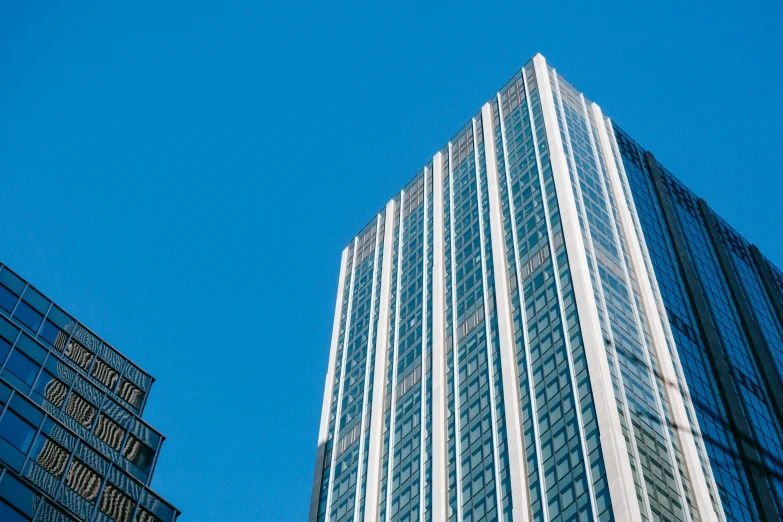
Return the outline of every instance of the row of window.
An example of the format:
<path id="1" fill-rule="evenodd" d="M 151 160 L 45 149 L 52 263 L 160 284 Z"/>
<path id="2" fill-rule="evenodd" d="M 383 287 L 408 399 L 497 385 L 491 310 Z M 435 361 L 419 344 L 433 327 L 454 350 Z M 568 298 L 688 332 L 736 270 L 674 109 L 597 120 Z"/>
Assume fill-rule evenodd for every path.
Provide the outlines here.
<path id="1" fill-rule="evenodd" d="M 128 425 L 132 416 L 109 398 L 103 400 L 100 392 L 75 376 L 64 364 L 51 357 L 47 358 L 43 351 L 23 334 L 18 338 L 15 347 L 0 335 L 0 365 L 4 361 L 0 375 L 41 405 L 49 404 L 48 411 L 62 421 L 68 423 L 68 419 L 62 416 L 62 411 L 76 422 L 78 426 L 104 443 L 117 454 L 113 455 L 97 445 L 105 454 L 116 459 L 121 454 L 129 464 L 122 463 L 124 468 L 144 483 L 148 483 L 155 452 L 149 445 L 123 427 L 120 423 Z M 148 432 L 146 439 L 156 447 L 160 444 L 160 437 Z M 61 379 L 74 383 L 72 388 Z M 99 413 L 99 404 L 105 405 Z"/>
<path id="2" fill-rule="evenodd" d="M 139 414 L 144 404 L 144 390 L 151 382 L 151 378 L 127 361 L 114 350 L 91 334 L 74 320 L 15 275 L 6 267 L 1 267 L 0 272 L 0 309 L 6 313 L 31 332 L 39 340 L 61 352 L 88 375 L 117 395 Z M 121 379 L 121 373 L 125 373 Z"/>
<path id="3" fill-rule="evenodd" d="M 171 522 L 177 513 L 152 495 L 117 468 L 110 465 L 65 428 L 55 422 L 18 394 L 13 395 L 10 388 L 0 385 L 0 404 L 7 403 L 0 419 L 0 459 L 50 496 L 65 506 L 81 519 L 89 520 L 95 507 L 110 520 L 117 522 Z M 0 520 L 32 520 L 33 513 L 25 512 L 19 505 L 11 506 L 18 494 L 10 498 L 10 503 L 0 507 Z M 134 452 L 138 447 L 129 444 L 127 451 Z M 63 517 L 44 520 L 70 520 Z M 6 518 L 4 510 L 10 513 Z"/>

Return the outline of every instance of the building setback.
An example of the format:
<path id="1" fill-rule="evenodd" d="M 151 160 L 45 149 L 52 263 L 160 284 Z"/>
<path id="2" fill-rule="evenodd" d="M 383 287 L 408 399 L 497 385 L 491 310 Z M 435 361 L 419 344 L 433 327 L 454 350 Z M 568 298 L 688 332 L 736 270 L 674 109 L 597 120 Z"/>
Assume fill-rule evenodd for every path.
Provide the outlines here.
<path id="1" fill-rule="evenodd" d="M 562 77 L 539 54 L 526 64 L 343 250 L 309 518 L 310 522 L 385 521 L 513 522 L 630 521 L 777 521 L 783 511 L 783 273 Z"/>
<path id="2" fill-rule="evenodd" d="M 150 490 L 153 472 L 164 438 L 141 418 L 154 379 L 6 267 L 0 264 L 0 522 L 68 522 L 72 521 L 115 522 L 174 522 L 181 512 Z"/>

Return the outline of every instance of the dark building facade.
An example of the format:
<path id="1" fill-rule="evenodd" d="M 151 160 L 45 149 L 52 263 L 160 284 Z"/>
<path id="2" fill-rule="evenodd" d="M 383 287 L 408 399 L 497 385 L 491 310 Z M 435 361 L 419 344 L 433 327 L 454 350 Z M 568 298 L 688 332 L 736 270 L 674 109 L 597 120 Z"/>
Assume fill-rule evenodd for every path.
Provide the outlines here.
<path id="1" fill-rule="evenodd" d="M 343 250 L 310 509 L 310 522 L 401 522 L 752 521 L 783 520 L 783 273 L 560 75 L 538 54 L 495 94 Z"/>
<path id="2" fill-rule="evenodd" d="M 149 487 L 164 437 L 141 418 L 154 379 L 8 268 L 0 263 L 0 522 L 40 521 L 45 522 L 88 521 L 103 522 L 175 522 L 180 512 L 154 493 Z"/>

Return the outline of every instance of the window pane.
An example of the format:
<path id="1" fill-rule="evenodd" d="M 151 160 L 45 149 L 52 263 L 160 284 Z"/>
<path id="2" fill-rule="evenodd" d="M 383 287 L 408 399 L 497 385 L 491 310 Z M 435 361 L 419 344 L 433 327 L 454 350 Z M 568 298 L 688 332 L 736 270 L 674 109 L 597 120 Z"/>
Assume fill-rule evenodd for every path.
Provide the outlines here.
<path id="1" fill-rule="evenodd" d="M 138 409 L 141 405 L 143 394 L 141 390 L 125 378 L 123 378 L 120 383 L 117 393 L 120 397 L 129 403 L 129 404 Z"/>
<path id="2" fill-rule="evenodd" d="M 112 390 L 119 376 L 118 372 L 102 360 L 98 359 L 95 363 L 91 372 L 91 375 Z"/>
<path id="3" fill-rule="evenodd" d="M 74 458 L 68 471 L 65 481 L 66 486 L 91 503 L 94 503 L 101 485 L 101 479 L 100 475 L 87 465 L 79 460 Z"/>
<path id="4" fill-rule="evenodd" d="M 9 289 L 2 285 L 0 285 L 0 306 L 10 314 L 18 299 L 18 297 L 9 290 Z"/>
<path id="5" fill-rule="evenodd" d="M 73 340 L 71 340 L 66 350 L 65 355 L 83 369 L 88 369 L 93 359 L 93 354 L 87 350 L 84 346 Z"/>
<path id="6" fill-rule="evenodd" d="M 122 427 L 107 416 L 102 413 L 98 419 L 94 433 L 98 437 L 118 452 L 120 450 L 125 436 L 125 431 Z"/>
<path id="7" fill-rule="evenodd" d="M 31 456 L 35 462 L 47 471 L 56 477 L 61 478 L 66 467 L 69 454 L 66 450 L 59 445 L 43 435 L 39 435 L 35 443 Z"/>
<path id="8" fill-rule="evenodd" d="M 125 449 L 123 456 L 143 472 L 148 473 L 150 467 L 154 456 L 153 450 L 133 436 L 130 436 Z"/>
<path id="9" fill-rule="evenodd" d="M 33 383 L 40 367 L 28 357 L 17 350 L 14 350 L 11 355 L 5 367 L 13 374 L 28 385 L 31 386 Z"/>
<path id="10" fill-rule="evenodd" d="M 162 522 L 160 519 L 145 509 L 140 506 L 136 518 L 136 522 Z"/>
<path id="11" fill-rule="evenodd" d="M 44 369 L 36 385 L 35 390 L 51 403 L 58 407 L 61 407 L 64 401 L 67 390 L 67 386 Z"/>
<path id="12" fill-rule="evenodd" d="M 41 324 L 43 317 L 40 313 L 23 301 L 21 301 L 18 306 L 14 314 L 21 322 L 33 331 L 37 331 Z"/>
<path id="13" fill-rule="evenodd" d="M 0 519 L 4 522 L 28 522 L 31 520 L 17 511 L 4 501 L 0 499 Z"/>
<path id="14" fill-rule="evenodd" d="M 25 454 L 29 449 L 36 430 L 33 426 L 9 409 L 0 420 L 0 436 Z"/>
<path id="15" fill-rule="evenodd" d="M 39 336 L 51 345 L 55 347 L 61 351 L 64 347 L 67 336 L 63 331 L 50 321 L 46 320 L 40 333 Z"/>
<path id="16" fill-rule="evenodd" d="M 130 522 L 135 503 L 133 500 L 111 484 L 107 484 L 103 493 L 100 504 L 99 509 L 113 520 L 117 522 Z"/>
<path id="17" fill-rule="evenodd" d="M 85 427 L 90 428 L 97 412 L 97 408 L 96 408 L 86 400 L 76 393 L 71 393 L 65 409 L 66 413 L 76 420 Z"/>
<path id="18" fill-rule="evenodd" d="M 7 342 L 4 338 L 0 338 L 0 363 L 1 365 L 11 348 L 11 343 Z"/>

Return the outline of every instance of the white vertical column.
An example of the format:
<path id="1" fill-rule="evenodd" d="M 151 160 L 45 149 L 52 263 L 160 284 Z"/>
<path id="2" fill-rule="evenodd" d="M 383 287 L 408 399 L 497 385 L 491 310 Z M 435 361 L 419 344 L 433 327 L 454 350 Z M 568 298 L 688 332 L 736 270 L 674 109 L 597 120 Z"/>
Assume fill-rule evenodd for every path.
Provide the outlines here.
<path id="1" fill-rule="evenodd" d="M 313 482 L 310 508 L 308 522 L 316 522 L 318 509 L 320 499 L 321 479 L 323 472 L 323 462 L 325 455 L 325 447 L 328 437 L 329 414 L 331 407 L 331 400 L 334 383 L 334 374 L 339 336 L 340 322 L 345 286 L 345 278 L 349 248 L 347 246 L 342 252 L 337 294 L 329 359 L 325 385 L 316 459 L 315 473 Z"/>
<path id="2" fill-rule="evenodd" d="M 383 242 L 384 250 L 380 296 L 380 306 L 378 320 L 378 329 L 374 370 L 373 396 L 368 454 L 368 468 L 366 485 L 365 522 L 375 522 L 378 518 L 378 513 L 380 486 L 380 475 L 382 444 L 382 430 L 384 418 L 384 404 L 386 376 L 386 362 L 388 358 L 389 342 L 389 325 L 391 278 L 393 251 L 393 240 L 395 203 L 393 199 L 386 206 L 385 230 Z"/>
<path id="3" fill-rule="evenodd" d="M 394 467 L 394 462 L 396 406 L 396 394 L 398 371 L 400 313 L 401 307 L 401 281 L 403 277 L 404 245 L 405 221 L 405 206 L 406 194 L 403 189 L 400 196 L 400 220 L 398 240 L 397 275 L 395 298 L 395 323 L 394 342 L 392 359 L 392 372 L 390 406 L 390 419 L 389 438 L 386 486 L 386 518 L 388 522 L 391 507 L 393 480 L 392 471 Z M 384 415 L 383 408 L 381 408 L 381 415 Z"/>
<path id="4" fill-rule="evenodd" d="M 490 396 L 490 408 L 492 427 L 492 440 L 497 510 L 499 514 L 502 507 L 502 494 L 500 484 L 499 459 L 497 437 L 497 423 L 495 385 L 492 352 L 492 337 L 488 296 L 487 258 L 484 225 L 482 194 L 476 126 L 476 118 L 472 119 L 474 153 L 475 175 L 477 191 L 482 280 L 482 289 L 484 312 L 485 337 Z M 486 143 L 488 135 L 483 133 L 485 145 L 485 165 L 486 163 Z M 484 119 L 482 110 L 482 131 L 484 126 Z"/>
<path id="5" fill-rule="evenodd" d="M 455 246 L 454 219 L 454 200 L 453 163 L 452 144 L 450 141 L 448 145 L 449 163 L 448 174 L 450 205 L 450 218 L 449 222 L 450 238 L 450 258 L 451 272 L 449 276 L 451 280 L 451 298 L 452 322 L 451 326 L 453 373 L 454 399 L 455 413 L 454 417 L 455 429 L 454 436 L 456 449 L 455 456 L 457 507 L 457 522 L 461 522 L 463 518 L 461 450 L 460 410 L 459 377 L 460 373 L 459 368 L 457 333 L 457 308 L 456 297 L 457 291 L 455 258 L 454 254 Z"/>
<path id="6" fill-rule="evenodd" d="M 685 402 L 679 388 L 672 355 L 668 348 L 664 328 L 656 302 L 651 280 L 656 281 L 655 275 L 648 273 L 642 249 L 643 238 L 637 235 L 635 223 L 629 208 L 635 208 L 632 200 L 628 201 L 614 160 L 615 156 L 605 124 L 605 117 L 597 104 L 593 103 L 591 108 L 596 125 L 599 145 L 603 155 L 609 183 L 614 194 L 620 225 L 624 231 L 631 264 L 636 274 L 641 299 L 651 332 L 653 348 L 659 363 L 659 369 L 666 387 L 665 391 L 673 421 L 676 426 L 685 465 L 691 484 L 693 495 L 701 520 L 718 522 L 718 520 L 711 502 L 706 480 L 685 406 Z M 698 425 L 698 420 L 693 416 L 693 428 L 701 437 Z M 687 382 L 681 382 L 682 386 L 687 389 Z"/>
<path id="7" fill-rule="evenodd" d="M 363 474 L 363 458 L 365 450 L 365 427 L 367 423 L 367 418 L 370 414 L 371 410 L 368 406 L 369 386 L 371 355 L 374 347 L 373 342 L 375 311 L 375 306 L 377 297 L 376 292 L 376 281 L 378 277 L 379 246 L 381 245 L 380 230 L 381 218 L 379 214 L 376 219 L 376 230 L 375 247 L 373 265 L 373 274 L 370 281 L 371 287 L 370 315 L 368 335 L 368 340 L 364 378 L 364 387 L 362 403 L 361 424 L 359 438 L 359 452 L 357 464 L 358 469 L 357 474 L 356 489 L 354 497 L 354 520 L 359 520 L 361 487 Z M 375 351 L 375 359 L 377 360 L 379 355 L 377 348 Z M 378 344 L 376 337 L 375 347 Z"/>
<path id="8" fill-rule="evenodd" d="M 433 354 L 432 387 L 432 430 L 432 452 L 433 456 L 432 471 L 432 520 L 436 522 L 445 521 L 448 517 L 446 487 L 447 482 L 446 465 L 446 422 L 444 328 L 444 301 L 445 297 L 444 284 L 444 247 L 443 166 L 442 155 L 439 151 L 433 159 L 433 271 L 432 312 L 433 316 L 432 337 Z"/>
<path id="9" fill-rule="evenodd" d="M 538 54 L 533 60 L 545 128 L 549 146 L 550 159 L 565 243 L 573 282 L 574 293 L 584 345 L 587 364 L 599 428 L 599 432 L 612 506 L 616 520 L 642 521 L 638 503 L 625 439 L 623 435 L 602 334 L 574 197 L 566 161 L 564 145 L 561 139 L 547 65 L 542 55 Z"/>
<path id="10" fill-rule="evenodd" d="M 489 203 L 489 217 L 496 292 L 496 307 L 498 322 L 498 336 L 500 347 L 501 367 L 509 460 L 509 470 L 511 486 L 512 518 L 514 522 L 528 521 L 529 503 L 527 494 L 528 486 L 525 473 L 526 465 L 525 460 L 517 367 L 509 294 L 508 268 L 504 242 L 503 219 L 501 208 L 493 121 L 490 104 L 485 104 L 482 108 L 482 118 L 487 172 Z M 502 505 L 498 505 L 498 510 L 502 509 Z"/>
<path id="11" fill-rule="evenodd" d="M 359 239 L 357 236 L 353 242 L 353 258 L 346 315 L 345 330 L 342 345 L 343 345 L 340 372 L 339 388 L 337 398 L 337 406 L 333 438 L 333 445 L 331 455 L 329 486 L 327 497 L 326 515 L 325 520 L 329 522 L 331 512 L 330 507 L 332 500 L 332 493 L 334 489 L 334 472 L 337 449 L 337 443 L 339 439 L 340 418 L 342 413 L 342 396 L 344 392 L 345 378 L 345 362 L 347 355 L 351 326 L 351 317 L 355 282 L 357 271 L 356 260 L 359 243 Z"/>
<path id="12" fill-rule="evenodd" d="M 426 469 L 427 461 L 426 445 L 427 431 L 426 425 L 427 385 L 427 320 L 429 312 L 427 305 L 428 295 L 427 291 L 428 279 L 427 275 L 428 253 L 428 219 L 429 215 L 428 206 L 427 178 L 429 171 L 425 166 L 423 177 L 423 206 L 424 204 L 422 259 L 422 341 L 421 370 L 422 374 L 420 388 L 421 392 L 420 437 L 419 482 L 419 520 L 423 521 L 425 517 Z"/>

